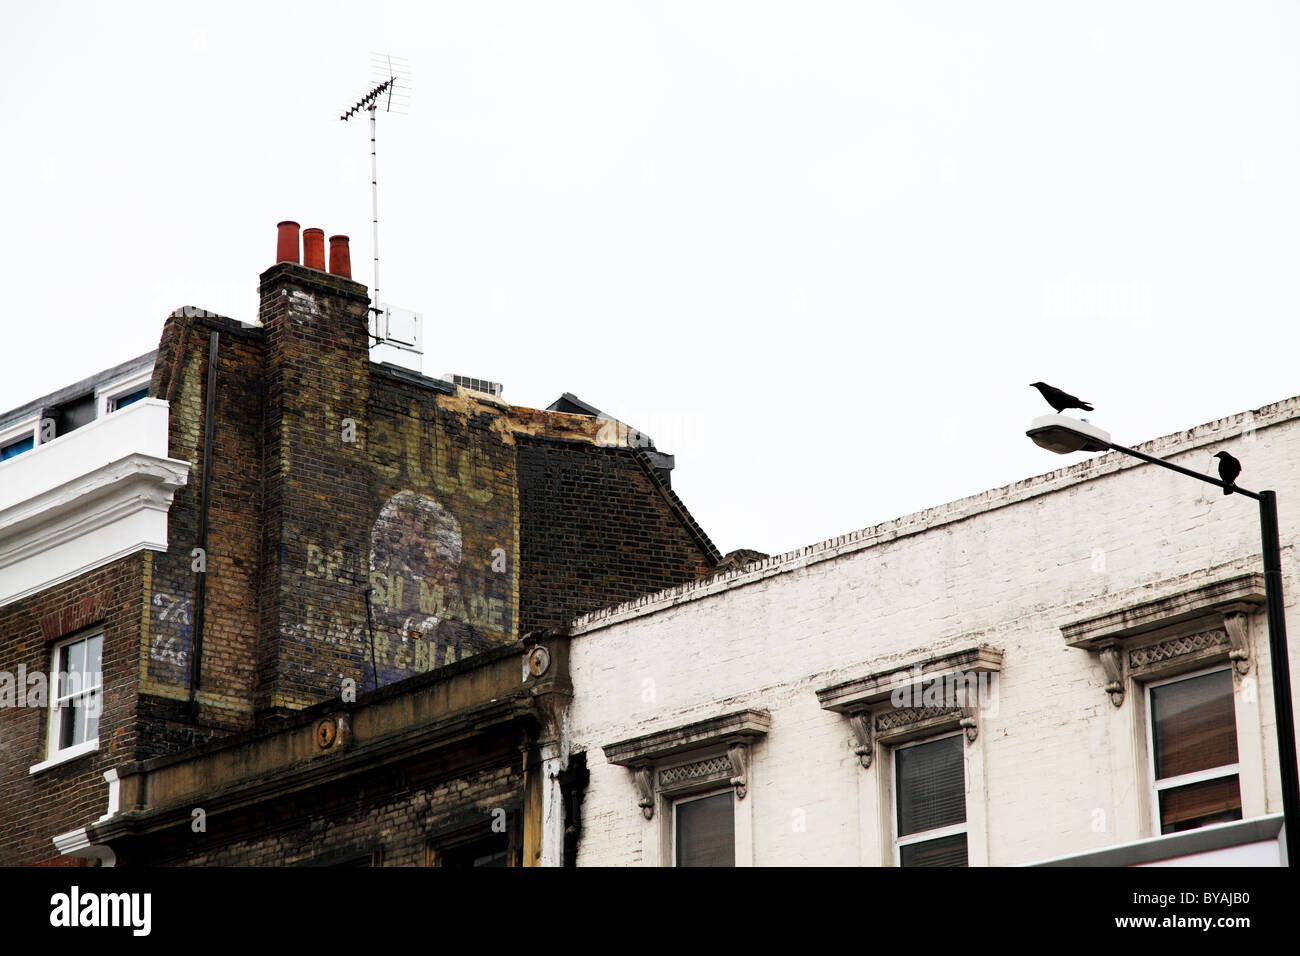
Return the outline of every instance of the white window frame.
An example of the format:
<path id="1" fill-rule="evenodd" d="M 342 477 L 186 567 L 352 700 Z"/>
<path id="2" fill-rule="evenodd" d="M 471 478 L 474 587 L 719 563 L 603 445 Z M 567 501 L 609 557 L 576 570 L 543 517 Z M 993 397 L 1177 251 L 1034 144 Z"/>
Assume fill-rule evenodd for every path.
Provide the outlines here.
<path id="1" fill-rule="evenodd" d="M 40 445 L 40 416 L 36 415 L 0 430 L 0 448 L 21 440 L 26 437 L 33 437 L 33 450 Z"/>
<path id="2" fill-rule="evenodd" d="M 114 403 L 120 397 L 148 386 L 152 382 L 153 368 L 151 366 L 135 373 L 102 384 L 95 389 L 96 417 L 102 418 L 116 410 Z"/>
<path id="3" fill-rule="evenodd" d="M 60 683 L 59 660 L 63 649 L 72 645 L 96 639 L 100 640 L 100 669 L 98 683 L 93 686 L 79 689 L 76 694 L 68 695 L 68 700 L 94 692 L 98 695 L 98 717 L 103 715 L 103 692 L 102 657 L 105 632 L 100 628 L 78 634 L 56 642 L 51 649 L 48 688 L 48 708 L 46 753 L 47 759 L 29 769 L 29 773 L 35 773 L 46 768 L 72 760 L 99 749 L 98 726 L 96 736 L 65 748 L 60 748 L 59 743 L 62 724 L 60 716 L 67 708 L 60 706 Z"/>
<path id="4" fill-rule="evenodd" d="M 736 816 L 737 800 L 734 788 L 730 786 L 714 788 L 701 792 L 669 797 L 670 805 L 670 813 L 665 815 L 669 820 L 670 831 L 669 858 L 671 866 L 675 868 L 679 866 L 676 855 L 677 807 L 681 804 L 724 794 L 731 795 L 733 838 L 733 852 L 738 855 L 739 851 L 739 836 Z M 738 859 L 733 859 L 733 866 L 739 867 L 740 863 Z"/>
<path id="5" fill-rule="evenodd" d="M 1160 795 L 1161 791 L 1228 776 L 1236 776 L 1238 781 L 1238 795 L 1243 804 L 1242 811 L 1245 820 L 1245 804 L 1241 778 L 1240 745 L 1238 741 L 1238 760 L 1234 763 L 1178 776 L 1157 780 L 1155 764 L 1156 742 L 1154 738 L 1155 722 L 1151 693 L 1154 688 L 1200 677 L 1217 672 L 1226 672 L 1229 677 L 1233 700 L 1234 737 L 1239 741 L 1240 729 L 1237 724 L 1236 705 L 1236 681 L 1231 664 L 1225 663 L 1156 680 L 1145 682 L 1143 687 L 1146 721 L 1147 774 L 1149 783 L 1151 836 L 1169 835 L 1162 833 Z"/>
<path id="6" fill-rule="evenodd" d="M 897 768 L 896 756 L 899 751 L 953 737 L 961 737 L 963 799 L 965 804 L 966 743 L 963 730 L 950 733 L 945 733 L 893 745 L 890 749 L 890 771 L 892 779 L 890 817 L 890 827 L 893 838 L 893 856 L 894 866 L 901 867 L 901 849 L 905 846 L 925 842 L 958 834 L 967 834 L 967 865 L 970 866 L 970 838 L 969 834 L 970 810 L 968 805 L 964 806 L 964 822 L 917 832 L 903 836 L 899 835 L 898 797 L 901 784 Z"/>

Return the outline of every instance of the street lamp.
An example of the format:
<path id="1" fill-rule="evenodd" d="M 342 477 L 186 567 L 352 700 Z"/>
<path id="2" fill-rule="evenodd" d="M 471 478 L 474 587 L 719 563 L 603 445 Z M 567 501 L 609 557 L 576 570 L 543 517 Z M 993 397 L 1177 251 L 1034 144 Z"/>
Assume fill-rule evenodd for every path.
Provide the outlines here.
<path id="1" fill-rule="evenodd" d="M 1256 493 L 1233 484 L 1233 492 L 1259 501 L 1273 694 L 1281 770 L 1285 840 L 1287 866 L 1300 859 L 1300 785 L 1298 780 L 1296 745 L 1285 625 L 1276 495 L 1271 489 Z M 1100 452 L 1113 450 L 1223 488 L 1230 487 L 1221 480 L 1110 441 L 1109 433 L 1090 423 L 1059 414 L 1036 417 L 1026 433 L 1036 444 L 1060 455 L 1079 451 Z"/>

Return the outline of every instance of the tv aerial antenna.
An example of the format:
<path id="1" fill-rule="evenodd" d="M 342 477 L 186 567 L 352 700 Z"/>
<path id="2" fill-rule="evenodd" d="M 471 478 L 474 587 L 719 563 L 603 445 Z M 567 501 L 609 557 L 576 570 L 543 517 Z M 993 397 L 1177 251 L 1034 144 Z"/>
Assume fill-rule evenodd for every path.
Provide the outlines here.
<path id="1" fill-rule="evenodd" d="M 377 182 L 376 119 L 378 111 L 404 114 L 408 111 L 411 85 L 409 64 L 406 59 L 389 54 L 371 52 L 370 67 L 372 87 L 370 91 L 341 115 L 340 120 L 345 122 L 362 111 L 369 112 L 372 188 L 373 297 L 372 312 L 376 321 L 383 312 L 380 302 L 379 267 L 379 223 Z"/>

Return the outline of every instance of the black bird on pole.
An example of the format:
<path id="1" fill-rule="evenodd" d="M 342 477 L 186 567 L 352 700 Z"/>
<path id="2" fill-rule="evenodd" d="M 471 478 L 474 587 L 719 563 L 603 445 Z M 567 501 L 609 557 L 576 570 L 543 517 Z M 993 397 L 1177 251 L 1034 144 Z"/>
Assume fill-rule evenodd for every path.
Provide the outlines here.
<path id="1" fill-rule="evenodd" d="M 1074 396 L 1040 381 L 1029 384 L 1039 390 L 1042 396 L 1059 414 L 1068 408 L 1075 408 L 1087 411 L 1094 411 L 1094 406 Z"/>
<path id="2" fill-rule="evenodd" d="M 1234 484 L 1242 469 L 1241 462 L 1229 453 L 1221 451 L 1213 457 L 1219 459 L 1218 470 L 1221 480 L 1225 482 L 1224 495 L 1232 494 Z"/>

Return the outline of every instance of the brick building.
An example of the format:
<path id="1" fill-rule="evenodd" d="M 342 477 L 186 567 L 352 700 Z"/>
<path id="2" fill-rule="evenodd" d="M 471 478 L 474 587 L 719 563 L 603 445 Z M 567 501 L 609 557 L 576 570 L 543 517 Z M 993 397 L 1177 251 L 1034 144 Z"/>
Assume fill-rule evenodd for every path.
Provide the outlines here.
<path id="1" fill-rule="evenodd" d="M 1282 800 L 1262 570 L 1259 513 L 1253 501 L 1114 453 L 588 614 L 570 628 L 571 750 L 585 753 L 589 779 L 577 865 L 1129 865 L 1176 861 L 1218 865 L 1279 865 Z M 1293 699 L 1300 699 L 1300 556 L 1300 397 L 1150 441 L 1142 450 L 1214 476 L 1214 452 L 1227 449 L 1245 463 L 1243 486 L 1278 492 Z"/>
<path id="2" fill-rule="evenodd" d="M 668 485 L 672 460 L 567 394 L 551 411 L 508 405 L 498 395 L 372 360 L 367 289 L 351 280 L 345 237 L 331 238 L 328 271 L 320 230 L 306 230 L 300 263 L 297 225 L 281 224 L 278 262 L 262 275 L 259 323 L 247 324 L 188 307 L 166 319 L 158 350 L 0 417 L 0 863 L 562 863 L 565 801 L 581 794 L 581 760 L 570 766 L 560 730 L 570 696 L 567 639 L 555 629 L 578 614 L 710 574 L 723 558 Z"/>

